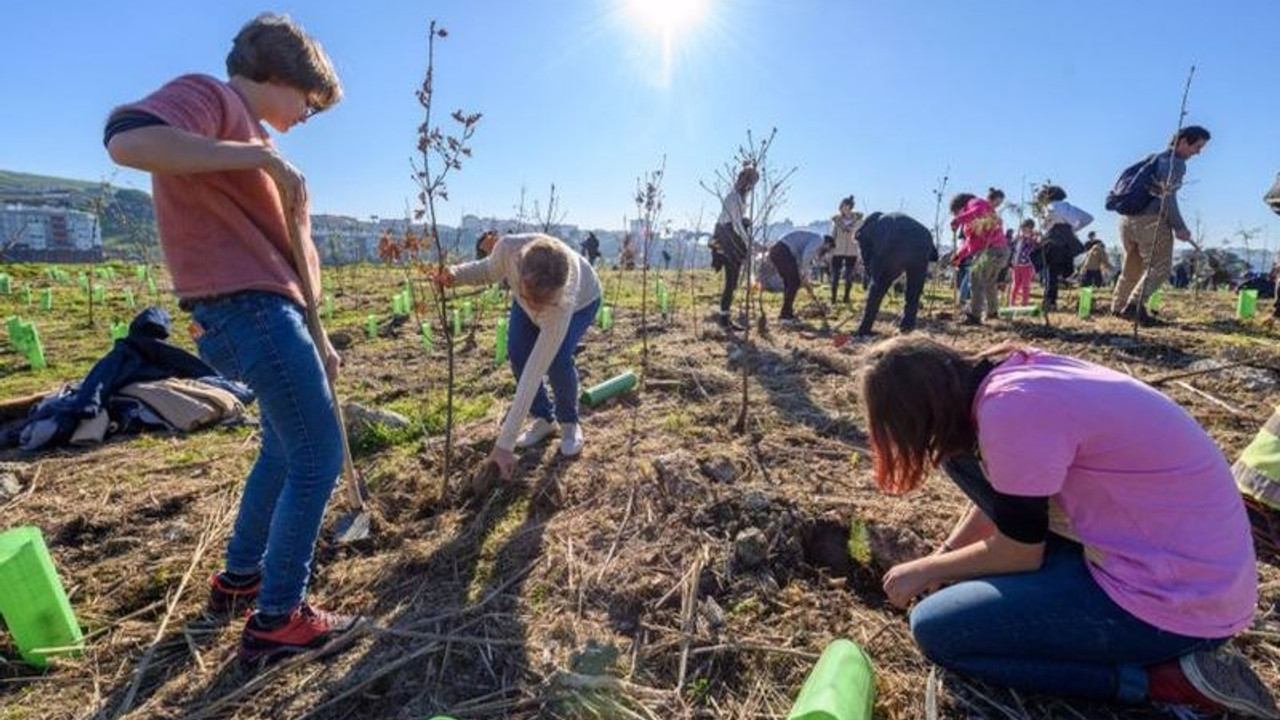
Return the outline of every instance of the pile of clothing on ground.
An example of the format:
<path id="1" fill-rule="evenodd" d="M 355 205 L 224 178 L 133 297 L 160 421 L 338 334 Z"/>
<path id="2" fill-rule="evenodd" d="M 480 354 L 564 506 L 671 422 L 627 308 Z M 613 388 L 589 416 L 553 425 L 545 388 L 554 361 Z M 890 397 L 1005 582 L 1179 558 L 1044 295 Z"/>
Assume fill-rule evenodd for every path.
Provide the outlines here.
<path id="1" fill-rule="evenodd" d="M 11 408 L 26 408 L 26 415 L 0 426 L 0 448 L 17 446 L 26 451 L 102 442 L 109 435 L 154 429 L 187 432 L 214 425 L 245 422 L 245 406 L 253 402 L 253 394 L 245 385 L 227 379 L 199 358 L 166 341 L 170 334 L 170 316 L 164 309 L 152 307 L 141 311 L 130 324 L 128 335 L 116 341 L 111 351 L 97 362 L 82 382 L 70 384 L 46 396 L 21 399 L 4 404 Z"/>

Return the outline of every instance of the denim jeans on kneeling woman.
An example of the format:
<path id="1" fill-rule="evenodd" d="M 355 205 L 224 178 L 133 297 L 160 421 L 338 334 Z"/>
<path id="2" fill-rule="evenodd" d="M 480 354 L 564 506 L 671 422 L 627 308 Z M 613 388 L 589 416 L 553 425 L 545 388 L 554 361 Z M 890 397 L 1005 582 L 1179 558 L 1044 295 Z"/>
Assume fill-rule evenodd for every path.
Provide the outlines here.
<path id="1" fill-rule="evenodd" d="M 263 579 L 256 607 L 264 614 L 284 614 L 304 600 L 313 552 L 327 503 L 342 468 L 341 438 L 320 355 L 308 332 L 302 308 L 286 297 L 264 292 L 247 292 L 209 301 L 196 301 L 192 315 L 204 331 L 196 342 L 201 357 L 225 376 L 246 383 L 257 396 L 260 408 L 262 446 L 246 481 L 240 506 L 226 554 L 226 570 L 235 573 L 262 573 Z"/>
<path id="2" fill-rule="evenodd" d="M 1147 699 L 1147 677 L 1144 667 L 1221 644 L 1225 639 L 1193 638 L 1166 631 L 1144 622 L 1116 604 L 1090 575 L 1081 544 L 1050 534 L 1041 568 L 1031 572 L 980 577 L 949 586 L 923 599 L 910 613 L 911 629 L 924 655 L 940 666 L 997 685 L 1026 691 L 1133 703 Z M 979 507 L 990 506 L 992 490 L 975 458 L 969 457 L 947 461 L 943 469 Z"/>

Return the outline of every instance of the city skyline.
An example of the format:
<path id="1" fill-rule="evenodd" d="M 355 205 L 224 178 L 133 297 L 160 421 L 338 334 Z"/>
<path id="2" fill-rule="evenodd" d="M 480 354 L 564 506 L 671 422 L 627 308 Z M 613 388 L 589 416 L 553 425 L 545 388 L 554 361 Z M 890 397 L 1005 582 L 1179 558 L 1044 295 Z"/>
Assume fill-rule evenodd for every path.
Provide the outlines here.
<path id="1" fill-rule="evenodd" d="M 699 12 L 658 22 L 627 0 L 566 0 L 530 5 L 445 1 L 430 6 L 396 1 L 361 10 L 330 2 L 283 3 L 272 9 L 290 14 L 325 44 L 345 85 L 346 97 L 338 106 L 275 140 L 308 177 L 316 214 L 401 217 L 415 193 L 408 174 L 419 114 L 413 95 L 425 68 L 425 33 L 432 16 L 451 32 L 437 47 L 436 83 L 440 107 L 485 113 L 473 142 L 475 154 L 454 177 L 440 216 L 455 224 L 464 214 L 513 217 L 521 193 L 544 202 L 552 182 L 567 212 L 565 220 L 581 227 L 618 228 L 634 214 L 635 179 L 666 161 L 666 216 L 676 227 L 710 226 L 718 212 L 718 200 L 704 189 L 751 131 L 758 136 L 778 127 L 774 162 L 796 171 L 777 217 L 803 224 L 831 216 L 838 198 L 854 193 L 862 210 L 904 210 L 932 226 L 938 180 L 949 174 L 947 193 L 1001 186 L 1016 203 L 1030 184 L 1052 178 L 1098 219 L 1092 229 L 1115 243 L 1116 217 L 1102 209 L 1102 197 L 1123 166 L 1160 146 L 1174 128 L 1188 68 L 1196 65 L 1187 121 L 1208 126 L 1215 136 L 1204 155 L 1192 160 L 1182 202 L 1189 224 L 1200 218 L 1210 243 L 1231 242 L 1237 230 L 1259 228 L 1255 243 L 1277 244 L 1280 224 L 1260 200 L 1280 166 L 1273 128 L 1280 102 L 1258 91 L 1268 87 L 1272 30 L 1280 24 L 1280 6 L 1258 0 L 1212 9 L 1188 2 L 1115 4 L 1091 0 L 1061 10 L 1007 0 L 957 8 L 945 2 L 844 3 L 798 0 L 781 6 L 757 0 L 706 0 Z M 262 6 L 234 0 L 179 15 L 146 0 L 111 9 L 80 1 L 10 7 L 11 55 L 23 59 L 0 68 L 0 82 L 25 101 L 0 108 L 0 130 L 13 139 L 0 154 L 0 168 L 92 180 L 112 175 L 122 187 L 150 189 L 142 173 L 115 170 L 101 147 L 101 123 L 112 106 L 141 97 L 183 71 L 220 75 L 230 37 Z M 47 53 L 39 28 L 57 28 L 66 52 Z"/>

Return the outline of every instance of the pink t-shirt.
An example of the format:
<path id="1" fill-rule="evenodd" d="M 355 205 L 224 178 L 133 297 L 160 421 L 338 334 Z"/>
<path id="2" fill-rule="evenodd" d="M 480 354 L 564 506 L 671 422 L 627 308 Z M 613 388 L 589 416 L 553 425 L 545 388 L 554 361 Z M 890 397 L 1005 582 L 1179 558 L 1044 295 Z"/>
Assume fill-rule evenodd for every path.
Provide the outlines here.
<path id="1" fill-rule="evenodd" d="M 973 407 L 983 465 L 994 488 L 1008 495 L 1050 497 L 1051 516 L 1060 509 L 1071 535 L 1084 544 L 1090 573 L 1112 600 L 1140 619 L 1162 629 L 1192 637 L 1215 638 L 1231 636 L 1250 625 L 1257 600 L 1256 564 L 1248 521 L 1228 465 L 1219 448 L 1191 416 L 1157 390 L 1126 375 L 1077 359 L 1032 350 L 1016 353 L 994 369 L 979 388 Z"/>
<path id="2" fill-rule="evenodd" d="M 152 184 L 161 249 L 172 275 L 176 294 L 184 298 L 208 297 L 246 290 L 259 290 L 284 295 L 303 305 L 306 301 L 294 265 L 282 204 L 274 182 L 262 169 L 182 174 L 152 174 Z M 142 111 L 156 116 L 172 127 L 214 139 L 272 144 L 268 133 L 253 117 L 241 96 L 230 84 L 207 75 L 188 75 L 177 78 L 142 100 L 113 111 Z M 310 236 L 309 214 L 304 207 L 299 219 L 307 270 L 318 293 L 320 286 L 319 260 Z"/>

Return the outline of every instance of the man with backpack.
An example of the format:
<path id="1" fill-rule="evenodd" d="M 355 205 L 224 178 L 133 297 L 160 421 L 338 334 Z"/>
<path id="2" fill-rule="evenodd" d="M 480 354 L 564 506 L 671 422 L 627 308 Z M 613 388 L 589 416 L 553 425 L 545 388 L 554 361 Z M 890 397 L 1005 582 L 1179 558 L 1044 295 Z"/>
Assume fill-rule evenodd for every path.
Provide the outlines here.
<path id="1" fill-rule="evenodd" d="M 1125 170 L 1107 198 L 1106 207 L 1121 214 L 1120 232 L 1124 257 L 1111 308 L 1113 315 L 1132 319 L 1136 312 L 1140 322 L 1152 322 L 1145 308 L 1147 300 L 1169 277 L 1172 263 L 1173 238 L 1194 244 L 1178 205 L 1177 192 L 1185 176 L 1186 160 L 1200 153 L 1210 139 L 1209 130 L 1193 125 L 1181 129 L 1172 139 L 1169 149 L 1151 156 Z"/>

